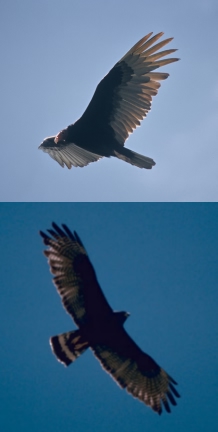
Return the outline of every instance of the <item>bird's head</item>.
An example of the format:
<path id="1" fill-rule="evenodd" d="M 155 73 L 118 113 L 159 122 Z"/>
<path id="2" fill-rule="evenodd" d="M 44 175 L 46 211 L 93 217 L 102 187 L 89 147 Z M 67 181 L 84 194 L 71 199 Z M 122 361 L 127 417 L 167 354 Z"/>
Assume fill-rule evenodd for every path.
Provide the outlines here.
<path id="1" fill-rule="evenodd" d="M 49 148 L 54 147 L 55 144 L 54 143 L 55 136 L 52 136 L 45 138 L 38 148 L 45 151 L 46 148 Z"/>
<path id="2" fill-rule="evenodd" d="M 68 133 L 67 129 L 68 128 L 64 129 L 58 133 L 55 137 L 54 141 L 56 144 L 60 142 L 58 141 L 65 141 L 67 138 Z"/>
<path id="3" fill-rule="evenodd" d="M 123 311 L 119 312 L 115 312 L 116 316 L 117 319 L 119 323 L 123 325 L 126 320 L 130 315 L 130 313 Z"/>

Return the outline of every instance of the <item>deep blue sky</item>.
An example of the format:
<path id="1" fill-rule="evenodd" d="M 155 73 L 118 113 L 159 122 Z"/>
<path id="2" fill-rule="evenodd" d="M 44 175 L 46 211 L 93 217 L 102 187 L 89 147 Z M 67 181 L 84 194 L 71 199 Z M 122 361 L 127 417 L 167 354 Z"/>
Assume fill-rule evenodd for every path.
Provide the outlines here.
<path id="1" fill-rule="evenodd" d="M 218 83 L 217 34 L 218 0 L 185 0 L 181 2 L 170 0 L 161 1 L 129 0 L 92 1 L 82 0 L 26 0 L 18 1 L 1 2 L 0 25 L 1 79 L 0 85 L 1 97 L 0 115 L 1 121 L 0 195 L 0 201 L 178 201 L 218 201 L 217 177 L 218 143 Z M 80 117 L 87 106 L 98 83 L 120 58 L 141 38 L 150 31 L 157 32 L 164 31 L 166 38 L 174 36 L 174 40 L 168 47 L 180 49 L 177 53 L 182 61 L 162 68 L 171 75 L 162 85 L 158 95 L 153 101 L 152 110 L 140 128 L 133 133 L 127 142 L 129 148 L 153 158 L 157 164 L 151 171 L 140 170 L 114 158 L 94 163 L 84 168 L 63 169 L 47 155 L 37 149 L 46 136 L 53 135 Z"/>
<path id="2" fill-rule="evenodd" d="M 93 431 L 98 432 L 139 431 L 166 432 L 216 432 L 218 423 L 217 400 L 218 376 L 217 363 L 218 293 L 217 289 L 218 271 L 217 261 L 218 239 L 218 205 L 115 204 L 1 204 L 0 234 L 2 255 L 1 264 L 0 316 L 2 333 L 0 351 L 0 383 L 1 429 L 5 432 L 19 430 L 23 432 L 71 432 L 75 430 L 79 432 Z M 46 259 L 42 252 L 44 248 L 38 232 L 50 227 L 52 221 L 66 224 L 80 235 L 96 270 L 99 282 L 114 310 L 126 310 L 132 313 L 124 326 L 141 348 L 151 355 L 179 383 L 178 389 L 182 396 L 171 415 L 164 414 L 160 417 L 118 387 L 103 370 L 91 352 L 86 352 L 67 369 L 57 362 L 50 349 L 48 341 L 50 336 L 75 328 L 74 323 L 64 310 L 52 281 Z"/>

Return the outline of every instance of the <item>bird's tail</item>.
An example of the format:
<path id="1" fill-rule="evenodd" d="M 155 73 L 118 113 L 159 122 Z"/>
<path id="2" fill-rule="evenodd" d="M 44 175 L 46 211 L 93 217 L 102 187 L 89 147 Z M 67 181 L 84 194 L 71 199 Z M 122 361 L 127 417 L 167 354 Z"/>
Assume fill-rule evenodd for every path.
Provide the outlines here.
<path id="1" fill-rule="evenodd" d="M 144 156 L 132 151 L 129 149 L 122 146 L 118 146 L 120 147 L 115 150 L 114 151 L 114 156 L 140 168 L 142 168 L 151 169 L 155 164 L 154 160 L 148 157 Z"/>
<path id="2" fill-rule="evenodd" d="M 88 342 L 84 340 L 79 330 L 74 330 L 76 331 L 67 332 L 50 338 L 50 344 L 53 352 L 56 356 L 58 360 L 66 366 L 70 365 L 74 361 L 75 361 L 77 357 L 81 355 L 89 346 Z"/>

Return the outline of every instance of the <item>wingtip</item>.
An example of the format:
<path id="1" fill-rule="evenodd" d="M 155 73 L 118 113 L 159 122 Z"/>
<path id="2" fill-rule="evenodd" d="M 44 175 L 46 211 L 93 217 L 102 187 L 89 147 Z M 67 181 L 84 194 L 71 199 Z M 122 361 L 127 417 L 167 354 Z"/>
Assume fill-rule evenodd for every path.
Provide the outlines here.
<path id="1" fill-rule="evenodd" d="M 63 228 L 65 232 L 71 240 L 75 241 L 75 237 L 73 233 L 71 231 L 66 224 L 62 224 L 62 228 Z"/>
<path id="2" fill-rule="evenodd" d="M 55 229 L 59 228 L 55 222 L 52 222 L 52 227 Z"/>
<path id="3" fill-rule="evenodd" d="M 43 231 L 40 230 L 39 232 L 40 236 L 44 239 L 48 239 L 47 233 L 46 235 Z"/>
<path id="4" fill-rule="evenodd" d="M 76 231 L 74 231 L 74 235 L 76 240 L 80 245 L 81 246 L 85 249 L 83 244 L 79 236 Z"/>

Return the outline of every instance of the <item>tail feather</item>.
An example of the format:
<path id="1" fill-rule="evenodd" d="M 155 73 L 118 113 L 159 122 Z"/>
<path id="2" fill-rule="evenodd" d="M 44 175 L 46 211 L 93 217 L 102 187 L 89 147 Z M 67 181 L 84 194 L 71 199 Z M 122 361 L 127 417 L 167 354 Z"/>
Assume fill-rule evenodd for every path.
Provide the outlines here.
<path id="1" fill-rule="evenodd" d="M 154 160 L 148 157 L 144 156 L 132 151 L 129 149 L 122 146 L 119 147 L 121 148 L 114 150 L 114 156 L 140 168 L 142 168 L 151 169 L 155 164 Z"/>
<path id="2" fill-rule="evenodd" d="M 50 344 L 53 352 L 59 361 L 66 366 L 68 366 L 80 356 L 89 346 L 88 342 L 84 340 L 80 333 L 80 330 L 74 330 L 76 331 L 67 332 L 50 338 Z"/>

